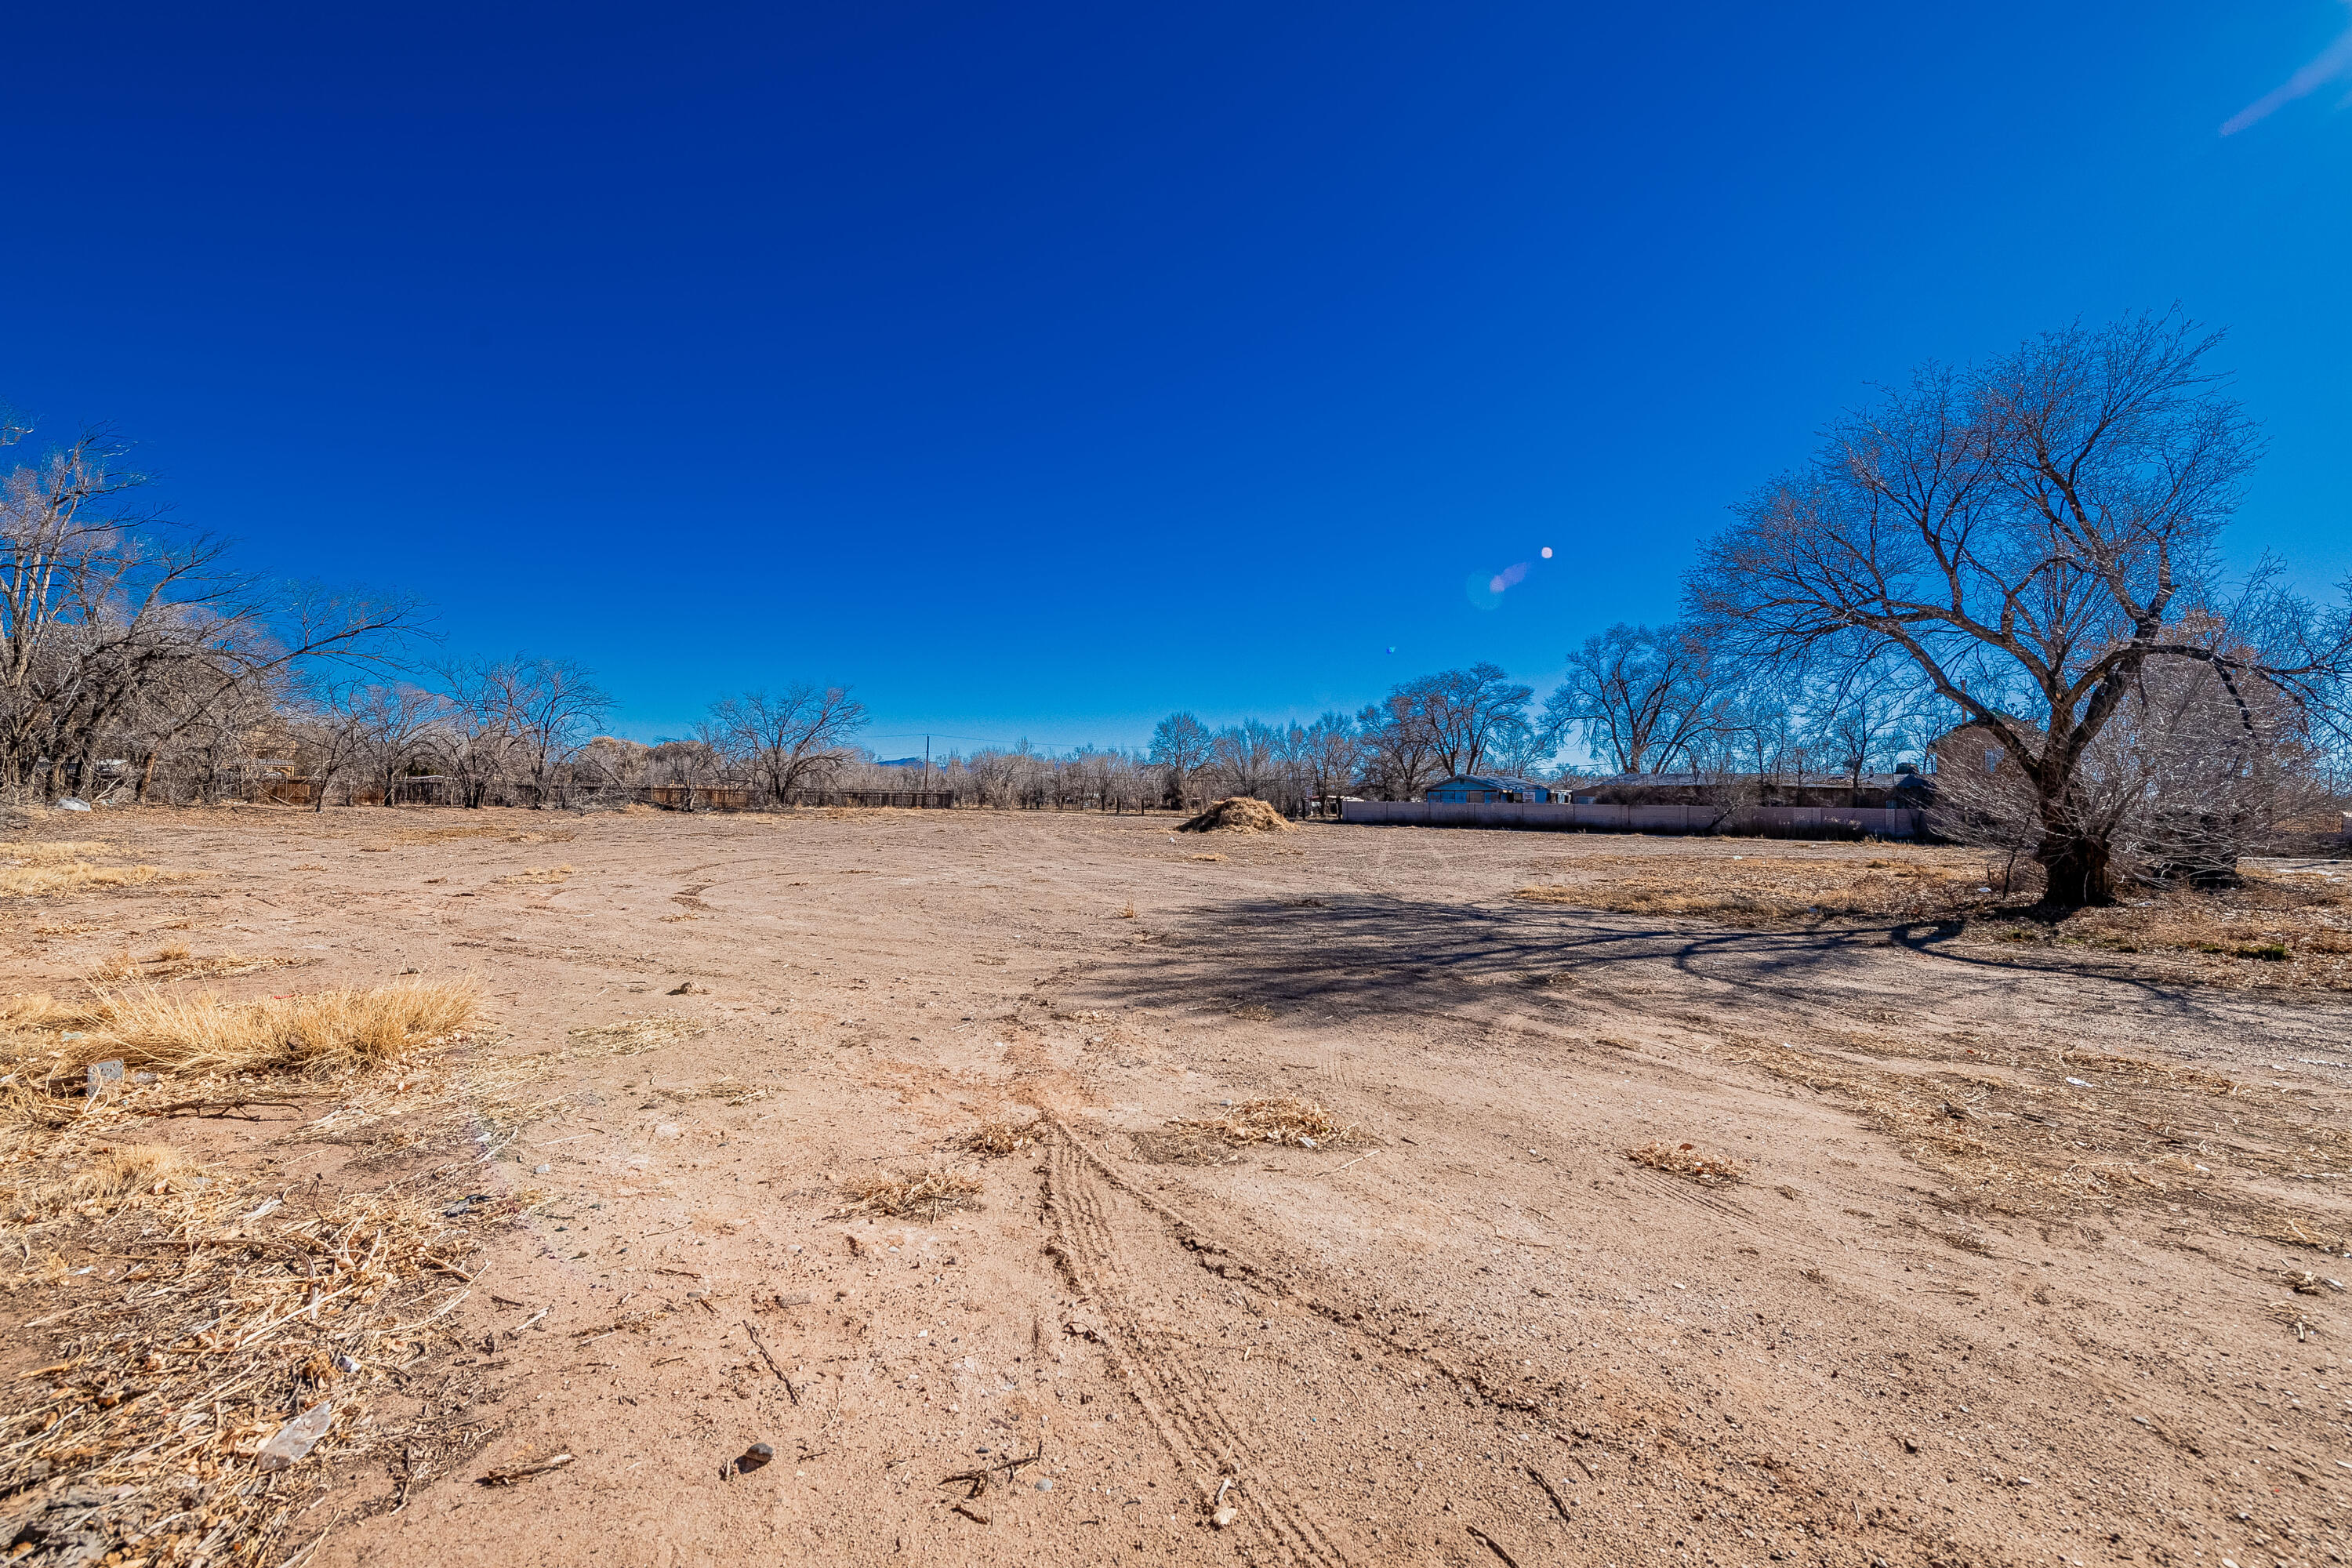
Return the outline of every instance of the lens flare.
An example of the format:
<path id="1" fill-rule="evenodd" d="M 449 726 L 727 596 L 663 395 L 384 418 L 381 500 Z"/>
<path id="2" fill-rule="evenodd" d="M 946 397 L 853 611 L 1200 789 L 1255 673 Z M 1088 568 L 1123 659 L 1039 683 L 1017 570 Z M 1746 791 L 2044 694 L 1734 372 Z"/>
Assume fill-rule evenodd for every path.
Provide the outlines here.
<path id="1" fill-rule="evenodd" d="M 1523 561 L 1491 574 L 1472 573 L 1465 583 L 1465 595 L 1474 607 L 1487 611 L 1498 607 L 1506 592 L 1525 578 L 1529 569 L 1529 563 Z"/>

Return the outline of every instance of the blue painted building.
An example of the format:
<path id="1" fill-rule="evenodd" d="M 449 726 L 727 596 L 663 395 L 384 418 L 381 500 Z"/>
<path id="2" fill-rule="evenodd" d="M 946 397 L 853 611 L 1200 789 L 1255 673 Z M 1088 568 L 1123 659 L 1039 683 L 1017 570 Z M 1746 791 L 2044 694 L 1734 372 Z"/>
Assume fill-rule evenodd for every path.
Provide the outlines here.
<path id="1" fill-rule="evenodd" d="M 1547 786 L 1519 778 L 1499 775 L 1457 775 L 1430 787 L 1424 797 L 1429 802 L 1454 804 L 1533 803 L 1545 805 L 1555 801 L 1554 793 Z"/>

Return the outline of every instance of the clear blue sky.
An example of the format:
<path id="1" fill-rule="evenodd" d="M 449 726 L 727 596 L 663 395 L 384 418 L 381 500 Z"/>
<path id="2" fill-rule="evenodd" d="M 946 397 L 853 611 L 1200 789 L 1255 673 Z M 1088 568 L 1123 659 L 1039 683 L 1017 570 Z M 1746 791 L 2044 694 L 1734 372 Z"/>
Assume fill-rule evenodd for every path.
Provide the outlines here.
<path id="1" fill-rule="evenodd" d="M 1926 356 L 1973 357 L 2066 320 L 2173 303 L 2233 331 L 2224 357 L 2271 439 L 2237 542 L 2285 553 L 2315 590 L 2352 569 L 2352 7 L 2339 1 L 1905 6 L 906 5 L 31 6 L 11 16 L 5 119 L 13 166 L 0 395 L 60 434 L 97 418 L 132 433 L 181 519 L 239 536 L 254 565 L 424 594 L 452 653 L 548 652 L 587 660 L 618 697 L 624 733 L 677 732 L 716 695 L 804 677 L 855 684 L 888 755 L 911 733 L 1133 744 L 1179 706 L 1214 721 L 1358 706 L 1402 676 L 1485 658 L 1545 687 L 1573 641 L 1612 620 L 1668 617 L 1690 545 L 1840 406 Z M 1499 596 L 1469 589 L 1519 561 L 1534 564 Z"/>

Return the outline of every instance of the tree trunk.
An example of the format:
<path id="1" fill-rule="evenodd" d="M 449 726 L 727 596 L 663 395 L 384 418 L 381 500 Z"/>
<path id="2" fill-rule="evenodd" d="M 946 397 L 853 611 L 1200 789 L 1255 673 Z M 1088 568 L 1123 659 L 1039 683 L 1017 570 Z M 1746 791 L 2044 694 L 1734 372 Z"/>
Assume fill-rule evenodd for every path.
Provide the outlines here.
<path id="1" fill-rule="evenodd" d="M 2063 908 L 2112 904 L 2115 900 L 2115 880 L 2109 845 L 2071 835 L 2046 837 L 2034 855 L 2045 869 L 2048 882 L 2043 902 Z"/>

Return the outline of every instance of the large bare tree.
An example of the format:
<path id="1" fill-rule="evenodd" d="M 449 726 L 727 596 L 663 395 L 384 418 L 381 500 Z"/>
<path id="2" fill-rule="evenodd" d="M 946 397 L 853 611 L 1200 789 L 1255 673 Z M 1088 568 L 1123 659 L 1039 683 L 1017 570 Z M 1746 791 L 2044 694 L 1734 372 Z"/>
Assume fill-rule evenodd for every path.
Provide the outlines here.
<path id="1" fill-rule="evenodd" d="M 1666 771 L 1690 763 L 1696 751 L 1725 720 L 1727 691 L 1707 647 L 1685 626 L 1655 628 L 1621 623 L 1590 637 L 1569 656 L 1568 679 L 1547 699 L 1540 731 L 1555 748 L 1571 730 L 1580 731 L 1587 750 L 1597 758 L 1606 758 L 1621 774 Z"/>
<path id="2" fill-rule="evenodd" d="M 851 760 L 850 742 L 867 722 L 866 711 L 845 687 L 798 683 L 772 694 L 760 689 L 713 704 L 703 737 L 721 754 L 751 771 L 776 801 L 783 803 L 793 790 L 811 786 Z"/>
<path id="3" fill-rule="evenodd" d="M 2305 713 L 2329 701 L 2352 654 L 2352 627 L 2275 592 L 2257 592 L 2233 615 L 2217 606 L 2215 543 L 2259 450 L 2258 433 L 2205 363 L 2218 339 L 2169 314 L 2050 331 L 1979 367 L 1929 366 L 1832 426 L 1813 462 L 1749 496 L 1733 526 L 1707 544 L 1686 585 L 1693 617 L 1716 651 L 1775 662 L 1903 656 L 1925 683 L 2011 759 L 2029 798 L 2050 900 L 2067 905 L 2110 900 L 2117 881 L 2113 822 L 2086 786 L 2085 762 L 2146 681 L 2163 670 L 2200 666 L 2242 703 L 2193 706 L 2247 729 L 2252 711 L 2275 700 Z"/>

